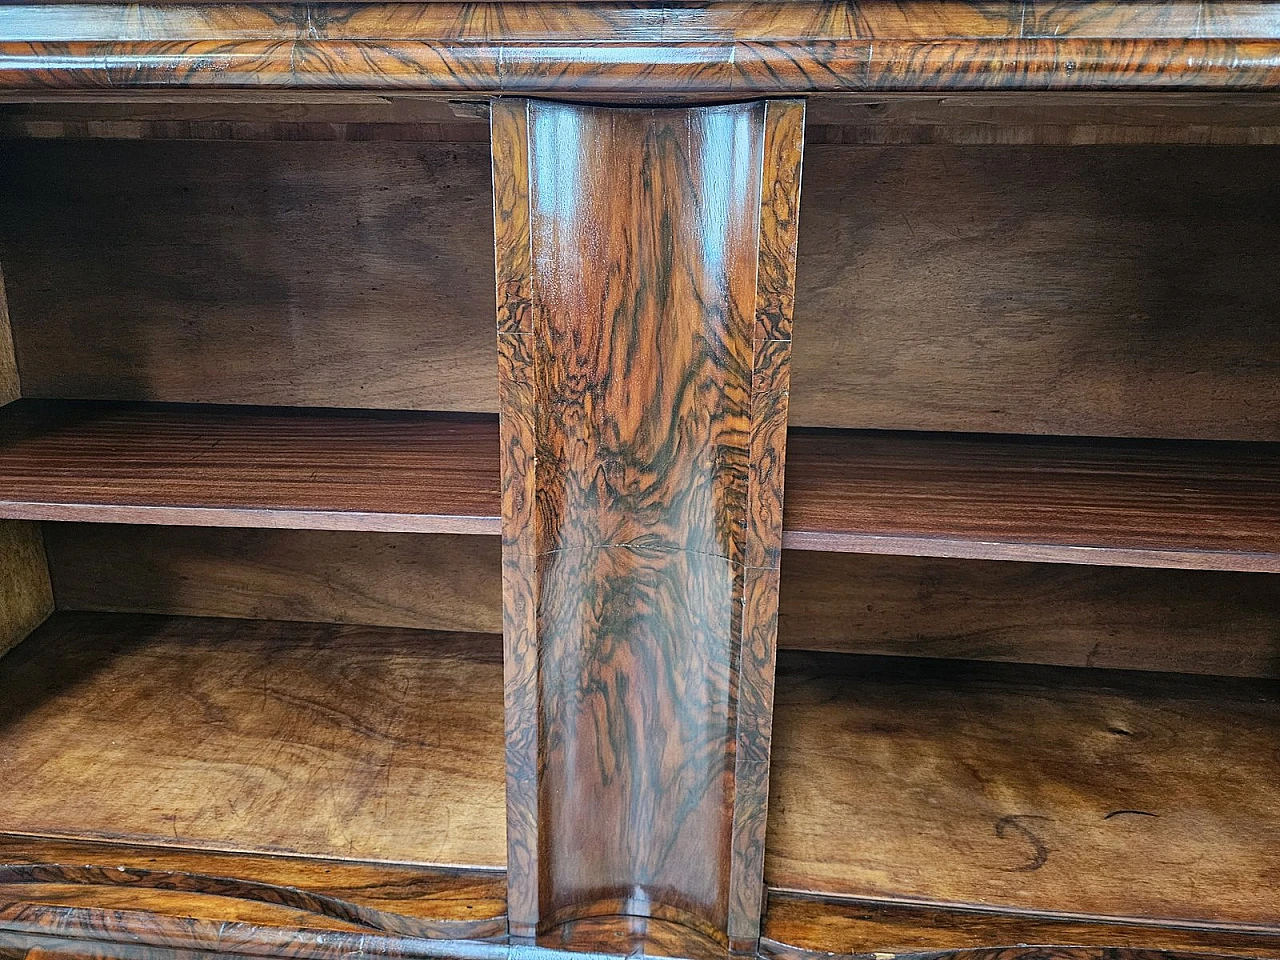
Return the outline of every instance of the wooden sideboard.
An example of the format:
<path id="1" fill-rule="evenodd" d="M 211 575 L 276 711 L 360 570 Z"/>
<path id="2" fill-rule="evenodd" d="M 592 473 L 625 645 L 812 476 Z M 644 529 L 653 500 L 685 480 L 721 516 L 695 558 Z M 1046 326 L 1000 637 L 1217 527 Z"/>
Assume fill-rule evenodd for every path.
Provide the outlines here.
<path id="1" fill-rule="evenodd" d="M 0 3 L 0 960 L 211 958 L 567 960 L 574 955 L 781 960 L 1174 960 L 1280 957 L 1280 1 L 1244 0 L 203 3 Z"/>

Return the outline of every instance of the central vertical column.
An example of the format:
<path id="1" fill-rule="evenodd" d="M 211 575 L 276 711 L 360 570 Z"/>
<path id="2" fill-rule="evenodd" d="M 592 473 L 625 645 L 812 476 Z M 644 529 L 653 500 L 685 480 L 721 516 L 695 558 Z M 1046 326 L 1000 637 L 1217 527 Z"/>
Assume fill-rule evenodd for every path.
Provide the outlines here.
<path id="1" fill-rule="evenodd" d="M 509 912 L 513 937 L 530 938 L 575 919 L 606 916 L 654 918 L 680 923 L 734 949 L 753 949 L 759 928 L 782 505 L 782 482 L 803 105 L 790 101 L 669 109 L 617 108 L 499 99 L 492 112 L 499 311 L 508 764 Z"/>

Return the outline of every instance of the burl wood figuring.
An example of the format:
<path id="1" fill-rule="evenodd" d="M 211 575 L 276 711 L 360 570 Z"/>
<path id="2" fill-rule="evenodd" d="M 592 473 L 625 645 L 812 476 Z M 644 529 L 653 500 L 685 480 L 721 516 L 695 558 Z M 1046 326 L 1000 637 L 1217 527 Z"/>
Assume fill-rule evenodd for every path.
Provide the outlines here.
<path id="1" fill-rule="evenodd" d="M 0 3 L 0 960 L 351 960 L 554 960 L 630 956 L 705 960 L 1168 960 L 1280 957 L 1280 660 L 1280 286 L 1280 0 L 714 0 L 710 2 Z M 802 145 L 806 137 L 806 232 L 797 236 Z M 804 333 L 790 365 L 793 301 Z"/>
<path id="2" fill-rule="evenodd" d="M 782 483 L 803 106 L 789 100 L 694 108 L 634 109 L 498 100 L 493 109 L 502 454 L 507 716 L 508 860 L 511 934 L 528 939 L 574 919 L 618 915 L 678 922 L 716 942 L 751 950 L 758 935 L 782 512 Z"/>

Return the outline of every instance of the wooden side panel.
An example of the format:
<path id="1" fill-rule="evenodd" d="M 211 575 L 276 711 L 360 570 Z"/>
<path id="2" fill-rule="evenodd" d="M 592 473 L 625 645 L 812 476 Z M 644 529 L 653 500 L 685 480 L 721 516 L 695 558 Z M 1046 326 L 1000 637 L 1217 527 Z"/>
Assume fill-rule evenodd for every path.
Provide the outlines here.
<path id="1" fill-rule="evenodd" d="M 19 643 L 52 612 L 54 605 L 49 573 L 39 525 L 35 523 L 3 520 L 0 524 L 0 656 Z M 0 405 L 8 404 L 20 396 L 20 384 L 8 312 L 4 275 L 0 271 Z"/>
<path id="2" fill-rule="evenodd" d="M 0 524 L 0 655 L 18 644 L 54 610 L 53 595 L 39 523 L 3 520 Z"/>
<path id="3" fill-rule="evenodd" d="M 1055 434 L 1280 440 L 1280 297 L 1280 196 L 1272 147 L 905 147 L 879 148 L 811 143 L 804 174 L 809 203 L 801 236 L 796 310 L 804 333 L 795 350 L 790 415 L 792 425 Z M 0 240 L 26 396 L 498 411 L 494 363 L 489 156 L 476 144 L 329 143 L 35 142 L 0 142 Z"/>
<path id="4" fill-rule="evenodd" d="M 2 266 L 0 266 L 0 406 L 9 403 L 21 396 L 20 383 L 7 300 L 6 284 Z"/>
<path id="5" fill-rule="evenodd" d="M 803 108 L 792 102 L 684 109 L 615 109 L 500 100 L 493 109 L 502 421 L 511 917 L 513 935 L 527 937 L 588 916 L 634 916 L 673 920 L 734 947 L 751 948 L 758 932 L 781 511 L 782 464 Z"/>

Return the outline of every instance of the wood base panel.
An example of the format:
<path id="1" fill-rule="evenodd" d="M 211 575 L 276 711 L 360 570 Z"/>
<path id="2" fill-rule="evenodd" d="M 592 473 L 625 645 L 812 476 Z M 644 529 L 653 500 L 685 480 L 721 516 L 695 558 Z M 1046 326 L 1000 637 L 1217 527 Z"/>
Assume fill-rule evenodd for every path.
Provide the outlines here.
<path id="1" fill-rule="evenodd" d="M 1229 956 L 1267 958 L 1280 957 L 1280 930 L 1247 933 L 1237 930 L 1133 922 L 1117 923 L 1086 917 L 1071 917 L 905 902 L 814 897 L 772 890 L 763 929 L 761 955 L 776 960 L 808 960 L 817 954 L 881 958 L 910 957 L 1002 958 L 1006 960 L 1105 957 L 1114 960 L 1144 956 Z"/>
<path id="2" fill-rule="evenodd" d="M 1279 955 L 1272 886 L 1276 798 L 1271 766 L 1279 724 L 1273 682 L 803 654 L 781 656 L 767 873 L 771 892 L 760 953 L 778 960 L 802 960 L 817 954 L 1085 960 L 1227 956 L 1257 958 Z M 565 951 L 699 958 L 718 954 L 679 925 L 593 917 L 549 932 L 531 946 L 474 940 L 504 932 L 505 886 L 502 870 L 462 870 L 355 859 L 191 848 L 189 837 L 148 836 L 146 843 L 92 839 L 110 819 L 113 801 L 93 802 L 85 786 L 57 802 L 76 815 L 79 836 L 49 837 L 13 828 L 27 769 L 41 772 L 38 809 L 48 818 L 51 769 L 21 748 L 24 717 L 48 724 L 40 708 L 10 692 L 4 727 L 5 762 L 5 834 L 0 835 L 0 945 L 55 934 L 92 940 L 92 955 L 126 957 L 119 949 L 182 950 L 325 958 L 358 948 L 387 956 L 460 957 L 568 956 Z M 0 663 L 0 685 L 19 690 L 34 662 L 71 664 L 50 707 L 83 723 L 68 741 L 99 750 L 99 774 L 136 808 L 155 787 L 156 759 L 186 750 L 208 755 L 230 715 L 200 710 L 196 725 L 172 726 L 172 717 L 117 701 L 116 715 L 148 732 L 151 777 L 130 776 L 121 724 L 96 707 L 95 689 L 121 688 L 131 663 L 177 689 L 163 665 L 185 646 L 197 659 L 184 660 L 199 689 L 211 670 L 228 673 L 238 644 L 270 644 L 277 663 L 309 633 L 349 676 L 366 656 L 431 656 L 449 667 L 449 685 L 468 698 L 481 692 L 468 678 L 473 655 L 494 670 L 497 638 L 293 625 L 61 613 Z M 267 672 L 240 706 L 246 720 L 260 723 L 281 712 Z M 72 631 L 97 659 L 100 675 L 93 677 L 66 638 Z M 217 785 L 189 782 L 191 801 L 218 794 Z M 501 710 L 492 690 L 483 711 L 497 724 Z M 368 745 L 378 721 L 371 713 L 361 735 Z M 458 808 L 474 814 L 479 797 L 469 794 Z M 420 812 L 408 839 L 433 822 Z M 464 702 L 453 698 L 447 714 L 458 716 Z M 295 697 L 321 707 L 303 688 Z"/>

